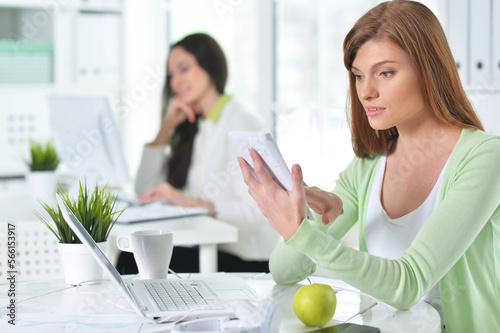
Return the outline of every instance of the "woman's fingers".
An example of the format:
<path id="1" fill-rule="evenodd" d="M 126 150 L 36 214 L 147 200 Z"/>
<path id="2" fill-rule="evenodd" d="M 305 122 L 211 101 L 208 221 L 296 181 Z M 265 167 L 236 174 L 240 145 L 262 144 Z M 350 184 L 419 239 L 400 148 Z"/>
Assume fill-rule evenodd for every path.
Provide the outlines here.
<path id="1" fill-rule="evenodd" d="M 301 168 L 298 164 L 292 165 L 292 173 L 291 171 L 292 179 L 292 184 L 293 188 L 291 192 L 291 196 L 300 208 L 300 216 L 304 219 L 306 215 L 306 208 L 305 193 L 303 185 L 303 174 Z"/>
<path id="2" fill-rule="evenodd" d="M 195 110 L 194 111 L 193 107 L 179 100 L 177 104 L 176 102 L 176 107 L 183 112 L 189 121 L 189 122 L 194 123 L 196 118 L 195 119 L 196 115 Z"/>
<path id="3" fill-rule="evenodd" d="M 340 214 L 342 210 L 342 208 L 338 209 L 338 205 L 337 207 L 333 206 L 330 206 L 324 213 L 322 217 L 322 223 L 326 225 L 337 219 Z"/>
<path id="4" fill-rule="evenodd" d="M 149 190 L 137 198 L 138 201 L 142 203 L 149 203 L 155 200 L 155 190 L 154 188 Z"/>
<path id="5" fill-rule="evenodd" d="M 257 184 L 261 185 L 262 184 L 270 185 L 275 184 L 276 186 L 280 186 L 279 182 L 273 174 L 269 170 L 265 162 L 259 154 L 253 149 L 249 149 L 252 159 L 254 166 L 252 173 L 252 168 L 242 157 L 238 157 L 239 164 L 242 170 L 245 183 L 251 188 L 256 188 Z"/>
<path id="6" fill-rule="evenodd" d="M 165 200 L 169 200 L 170 195 L 168 190 L 170 186 L 171 187 L 169 183 L 165 182 L 152 188 L 137 198 L 140 202 L 149 203 L 153 201 L 161 199 Z"/>
<path id="7" fill-rule="evenodd" d="M 335 220 L 340 214 L 342 210 L 343 205 L 342 201 L 339 197 L 334 194 L 330 192 L 324 191 L 316 187 L 312 187 L 305 190 L 307 201 L 310 207 L 319 214 L 323 214 L 322 221 L 325 225 Z"/>
<path id="8" fill-rule="evenodd" d="M 242 171 L 244 181 L 248 187 L 248 192 L 253 199 L 261 206 L 261 198 L 259 195 L 262 185 L 258 179 L 257 179 L 252 171 L 251 167 L 242 157 L 238 157 L 239 164 Z"/>
<path id="9" fill-rule="evenodd" d="M 194 106 L 193 104 L 193 110 L 196 115 L 201 115 L 202 113 L 202 109 L 200 105 L 199 104 L 195 104 Z"/>
<path id="10" fill-rule="evenodd" d="M 257 180 L 252 172 L 251 167 L 242 157 L 238 157 L 238 161 L 241 169 L 242 171 L 244 181 L 249 187 L 249 189 L 253 189 L 256 186 L 260 185 L 259 181 Z"/>
<path id="11" fill-rule="evenodd" d="M 196 114 L 194 110 L 190 107 L 183 107 L 183 111 L 185 112 L 187 117 L 189 121 L 189 122 L 194 123 L 196 119 Z"/>
<path id="12" fill-rule="evenodd" d="M 291 171 L 292 176 L 292 180 L 293 190 L 300 189 L 300 191 L 296 191 L 301 194 L 301 197 L 304 197 L 303 178 L 303 174 L 300 165 L 296 164 L 292 166 L 292 173 Z"/>
<path id="13" fill-rule="evenodd" d="M 267 186 L 279 186 L 272 174 L 268 171 L 268 168 L 265 162 L 259 154 L 252 148 L 249 149 L 253 163 L 254 167 L 254 171 L 256 175 L 262 184 L 264 184 Z"/>
<path id="14" fill-rule="evenodd" d="M 283 238 L 287 241 L 295 233 L 306 214 L 306 207 L 302 185 L 302 174 L 300 171 L 295 175 L 294 186 L 294 191 L 285 191 L 273 178 L 269 172 L 264 161 L 255 150 L 250 149 L 255 175 L 253 174 L 250 165 L 241 157 L 237 157 L 243 174 L 244 180 L 249 188 L 248 192 L 256 201 L 264 215 Z M 292 197 L 291 192 L 296 192 Z"/>
<path id="15" fill-rule="evenodd" d="M 196 112 L 194 109 L 194 107 L 189 105 L 182 101 L 178 98 L 173 98 L 169 106 L 171 116 L 175 118 L 178 124 L 182 122 L 183 120 L 187 118 L 191 123 L 194 123 L 196 118 Z"/>

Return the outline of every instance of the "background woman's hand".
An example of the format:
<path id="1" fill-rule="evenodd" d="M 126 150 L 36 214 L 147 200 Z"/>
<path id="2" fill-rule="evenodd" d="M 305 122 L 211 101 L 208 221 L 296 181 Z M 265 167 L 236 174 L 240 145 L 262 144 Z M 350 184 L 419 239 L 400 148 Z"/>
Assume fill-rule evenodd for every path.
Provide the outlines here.
<path id="1" fill-rule="evenodd" d="M 258 178 L 253 175 L 249 164 L 243 158 L 238 157 L 244 180 L 248 186 L 250 195 L 255 199 L 264 215 L 271 223 L 281 236 L 286 240 L 290 239 L 296 232 L 306 215 L 306 203 L 301 170 L 300 166 L 294 165 L 292 169 L 292 177 L 293 191 L 285 191 L 274 179 L 272 174 L 269 173 L 263 160 L 255 150 L 251 149 L 250 150 L 254 166 L 254 171 Z"/>
<path id="2" fill-rule="evenodd" d="M 197 105 L 189 105 L 184 102 L 178 98 L 175 97 L 171 99 L 165 115 L 163 118 L 161 126 L 158 134 L 154 141 L 149 144 L 152 145 L 165 145 L 169 143 L 172 134 L 179 124 L 183 123 L 187 118 L 191 123 L 195 122 L 196 114 L 201 114 L 201 108 Z"/>
<path id="3" fill-rule="evenodd" d="M 215 206 L 213 202 L 203 200 L 186 196 L 180 191 L 175 188 L 167 182 L 161 184 L 152 188 L 137 198 L 138 201 L 144 203 L 150 203 L 157 200 L 163 200 L 173 205 L 179 206 L 190 207 L 198 207 L 205 208 L 211 212 L 214 212 L 211 216 L 216 217 L 215 214 Z"/>
<path id="4" fill-rule="evenodd" d="M 150 203 L 157 200 L 163 200 L 169 202 L 170 204 L 183 206 L 186 198 L 180 191 L 175 188 L 170 184 L 166 182 L 152 188 L 140 196 L 138 197 L 138 201 L 144 203 Z"/>
<path id="5" fill-rule="evenodd" d="M 164 117 L 164 122 L 168 122 L 170 129 L 174 129 L 181 123 L 187 118 L 191 123 L 194 123 L 196 115 L 201 112 L 199 106 L 195 105 L 190 105 L 184 102 L 177 97 L 171 99 Z"/>

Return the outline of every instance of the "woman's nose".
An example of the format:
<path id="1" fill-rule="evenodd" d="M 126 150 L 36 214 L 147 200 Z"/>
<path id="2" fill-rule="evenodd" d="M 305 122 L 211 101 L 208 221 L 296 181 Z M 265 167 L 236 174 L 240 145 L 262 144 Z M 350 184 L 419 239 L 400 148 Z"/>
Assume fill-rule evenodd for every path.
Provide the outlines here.
<path id="1" fill-rule="evenodd" d="M 172 75 L 170 79 L 170 87 L 174 90 L 176 90 L 176 88 L 178 84 L 179 80 L 177 75 Z"/>
<path id="2" fill-rule="evenodd" d="M 376 86 L 372 80 L 365 78 L 366 79 L 362 82 L 358 83 L 357 87 L 358 93 L 360 100 L 370 100 L 379 96 L 378 90 Z"/>

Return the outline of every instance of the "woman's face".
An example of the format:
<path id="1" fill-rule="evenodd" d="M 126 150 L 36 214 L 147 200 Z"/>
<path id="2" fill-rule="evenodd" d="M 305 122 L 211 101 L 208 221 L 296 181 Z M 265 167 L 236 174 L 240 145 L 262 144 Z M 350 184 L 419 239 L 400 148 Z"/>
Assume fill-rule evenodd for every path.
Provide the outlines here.
<path id="1" fill-rule="evenodd" d="M 195 56 L 181 47 L 176 47 L 171 50 L 168 61 L 168 74 L 170 78 L 170 87 L 182 101 L 188 104 L 196 104 L 205 96 L 210 89 L 215 89 L 215 86 L 209 75 L 198 63 Z"/>
<path id="2" fill-rule="evenodd" d="M 395 126 L 399 129 L 408 126 L 415 126 L 422 123 L 425 117 L 433 116 L 424 101 L 417 70 L 406 52 L 393 42 L 386 40 L 369 40 L 360 47 L 353 62 L 351 70 L 355 78 L 358 97 L 363 105 L 371 127 L 380 130 L 388 129 Z"/>

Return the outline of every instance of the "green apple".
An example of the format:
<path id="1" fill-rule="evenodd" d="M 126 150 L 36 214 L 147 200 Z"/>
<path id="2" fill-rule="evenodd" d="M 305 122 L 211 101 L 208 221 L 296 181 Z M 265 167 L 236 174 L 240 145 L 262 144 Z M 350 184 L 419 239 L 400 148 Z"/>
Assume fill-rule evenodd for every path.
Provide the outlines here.
<path id="1" fill-rule="evenodd" d="M 295 294 L 293 301 L 293 305 L 295 313 L 300 320 L 307 326 L 322 326 L 329 322 L 332 319 L 336 309 L 337 301 L 335 292 L 330 285 L 314 283 L 300 287 Z"/>

